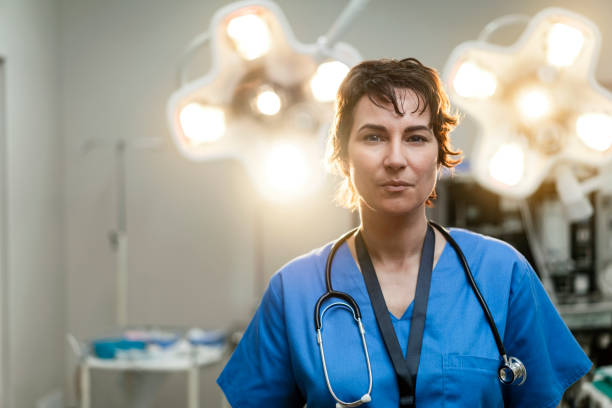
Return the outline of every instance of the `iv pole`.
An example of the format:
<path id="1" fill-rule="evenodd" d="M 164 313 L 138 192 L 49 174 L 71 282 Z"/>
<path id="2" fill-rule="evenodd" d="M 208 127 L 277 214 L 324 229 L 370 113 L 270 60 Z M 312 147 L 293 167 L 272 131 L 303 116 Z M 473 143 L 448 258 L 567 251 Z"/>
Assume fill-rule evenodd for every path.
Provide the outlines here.
<path id="1" fill-rule="evenodd" d="M 116 316 L 118 327 L 125 327 L 127 324 L 128 312 L 127 308 L 128 286 L 128 241 L 126 215 L 125 151 L 126 145 L 124 140 L 118 140 L 114 146 L 116 178 L 115 182 L 116 196 L 116 208 L 117 220 L 116 229 L 111 231 L 109 235 L 110 244 L 116 254 Z"/>
<path id="2" fill-rule="evenodd" d="M 90 139 L 84 143 L 82 150 L 87 153 L 94 148 L 112 145 L 114 155 L 116 215 L 116 227 L 109 232 L 109 239 L 111 247 L 115 253 L 116 279 L 116 322 L 119 327 L 125 327 L 128 323 L 128 241 L 126 207 L 126 198 L 125 155 L 126 149 L 130 147 L 141 150 L 151 150 L 163 147 L 164 143 L 163 138 L 152 138 L 148 137 L 131 140 L 119 139 L 112 141 L 104 140 L 100 138 Z"/>

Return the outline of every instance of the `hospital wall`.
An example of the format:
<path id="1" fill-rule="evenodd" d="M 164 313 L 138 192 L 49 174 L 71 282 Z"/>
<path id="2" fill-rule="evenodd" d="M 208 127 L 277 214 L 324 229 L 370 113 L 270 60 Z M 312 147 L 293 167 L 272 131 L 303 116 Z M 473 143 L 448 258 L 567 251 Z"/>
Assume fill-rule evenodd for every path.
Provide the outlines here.
<path id="1" fill-rule="evenodd" d="M 194 0 L 57 0 L 0 0 L 0 53 L 5 59 L 6 88 L 5 163 L 1 162 L 8 200 L 3 208 L 6 220 L 1 268 L 5 274 L 3 308 L 2 359 L 4 390 L 11 399 L 7 408 L 31 407 L 37 399 L 64 384 L 66 403 L 74 403 L 73 371 L 75 360 L 64 343 L 65 330 L 82 339 L 108 334 L 116 322 L 115 256 L 107 235 L 117 225 L 115 140 L 163 139 L 162 146 L 145 150 L 136 142 L 126 149 L 126 200 L 129 255 L 128 323 L 226 329 L 246 323 L 256 302 L 255 273 L 259 261 L 268 277 L 290 258 L 333 239 L 351 224 L 351 214 L 330 204 L 335 180 L 330 177 L 322 191 L 288 207 L 258 202 L 244 170 L 234 161 L 192 163 L 180 156 L 169 137 L 165 115 L 166 98 L 177 88 L 176 68 L 185 45 L 208 26 L 212 13 L 227 2 Z M 440 70 L 450 52 L 459 42 L 475 38 L 488 21 L 506 14 L 522 13 L 532 15 L 547 6 L 562 6 L 587 16 L 601 28 L 603 45 L 596 75 L 601 82 L 612 83 L 612 8 L 607 0 L 575 1 L 437 1 L 423 2 L 372 0 L 344 38 L 367 58 L 415 56 Z M 300 41 L 310 43 L 326 31 L 347 1 L 278 1 Z M 94 375 L 94 407 L 116 407 L 118 375 Z M 154 407 L 185 405 L 185 377 L 173 376 L 160 391 Z M 213 382 L 220 365 L 204 372 L 202 407 L 217 406 L 221 397 Z M 456 135 L 456 144 L 469 152 L 474 127 L 468 119 Z M 211 61 L 206 48 L 196 60 L 192 76 L 205 73 Z"/>
<path id="2" fill-rule="evenodd" d="M 60 135 L 59 2 L 32 0 L 2 0 L 0 4 L 0 56 L 2 63 L 0 70 L 0 235 L 0 407 L 33 407 L 40 396 L 63 389 L 65 330 L 65 285 L 63 215 L 62 139 Z"/>

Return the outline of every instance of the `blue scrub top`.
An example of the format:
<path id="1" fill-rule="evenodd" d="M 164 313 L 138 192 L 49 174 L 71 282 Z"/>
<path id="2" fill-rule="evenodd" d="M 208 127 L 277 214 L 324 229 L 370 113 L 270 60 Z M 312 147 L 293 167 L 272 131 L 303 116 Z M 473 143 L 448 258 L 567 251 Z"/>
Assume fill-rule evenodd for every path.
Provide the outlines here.
<path id="1" fill-rule="evenodd" d="M 464 252 L 477 283 L 490 309 L 508 354 L 522 360 L 527 370 L 527 381 L 521 386 L 500 384 L 496 375 L 501 361 L 491 330 L 453 249 L 447 243 L 433 271 L 421 355 L 416 384 L 416 403 L 418 407 L 556 407 L 565 389 L 589 371 L 591 363 L 563 322 L 544 290 L 536 274 L 523 256 L 506 243 L 464 230 L 454 229 L 450 232 Z M 314 327 L 314 306 L 325 290 L 325 263 L 332 244 L 291 261 L 273 276 L 257 311 L 235 351 L 217 381 L 232 407 L 332 407 L 336 404 L 326 385 Z M 381 336 L 361 273 L 345 242 L 339 249 L 331 267 L 333 289 L 349 293 L 360 306 L 373 376 L 372 401 L 363 407 L 398 407 L 399 394 L 394 371 Z M 325 314 L 322 332 L 327 367 L 331 384 L 337 396 L 344 401 L 357 401 L 368 389 L 368 374 L 360 336 L 352 314 L 344 308 L 334 307 Z M 390 316 L 404 355 L 407 347 L 412 308 L 411 304 L 400 319 Z"/>

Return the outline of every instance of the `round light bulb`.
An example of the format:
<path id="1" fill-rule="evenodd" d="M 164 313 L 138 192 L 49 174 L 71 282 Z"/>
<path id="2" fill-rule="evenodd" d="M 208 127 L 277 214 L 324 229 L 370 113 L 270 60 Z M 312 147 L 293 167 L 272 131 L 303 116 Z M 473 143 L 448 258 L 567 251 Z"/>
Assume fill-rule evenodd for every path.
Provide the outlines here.
<path id="1" fill-rule="evenodd" d="M 241 56 L 247 60 L 253 60 L 265 54 L 269 51 L 271 44 L 270 32 L 267 25 L 262 18 L 254 14 L 246 14 L 234 18 L 229 21 L 227 27 L 227 32 L 229 36 L 233 41 L 238 52 Z"/>
<path id="2" fill-rule="evenodd" d="M 496 180 L 508 186 L 516 186 L 522 179 L 524 171 L 524 153 L 521 147 L 515 144 L 504 144 L 498 149 L 489 162 L 489 174 Z"/>
<path id="3" fill-rule="evenodd" d="M 578 29 L 562 23 L 555 23 L 548 32 L 547 41 L 547 60 L 549 64 L 558 67 L 563 67 L 572 65 L 582 49 L 584 42 L 584 34 Z"/>
<path id="4" fill-rule="evenodd" d="M 199 103 L 190 103 L 181 109 L 179 116 L 179 121 L 184 135 L 193 145 L 197 145 L 209 142 L 213 142 L 221 138 L 225 132 L 226 128 L 224 111 L 215 107 L 203 105 Z"/>
<path id="5" fill-rule="evenodd" d="M 277 114 L 280 110 L 282 105 L 281 100 L 278 94 L 272 90 L 267 90 L 260 92 L 256 97 L 256 104 L 257 108 L 263 115 L 272 116 Z"/>
<path id="6" fill-rule="evenodd" d="M 497 78 L 490 72 L 481 68 L 473 62 L 464 62 L 458 69 L 452 82 L 455 90 L 461 97 L 471 98 L 484 99 L 493 95 L 497 87 Z"/>
<path id="7" fill-rule="evenodd" d="M 303 151 L 295 144 L 283 143 L 274 146 L 269 150 L 264 164 L 265 192 L 267 196 L 277 201 L 282 201 L 292 196 L 299 195 L 300 192 L 304 190 L 310 177 L 311 170 L 305 155 Z"/>
<path id="8" fill-rule="evenodd" d="M 320 64 L 317 69 L 315 74 L 312 78 L 310 83 L 314 98 L 321 102 L 330 102 L 334 100 L 338 89 L 342 81 L 346 76 L 349 71 L 348 66 L 338 61 L 331 61 Z"/>
<path id="9" fill-rule="evenodd" d="M 608 150 L 612 145 L 612 116 L 607 114 L 599 113 L 588 113 L 580 116 L 576 122 L 576 131 L 580 139 L 585 145 L 594 150 L 602 152 Z"/>
<path id="10" fill-rule="evenodd" d="M 515 103 L 520 116 L 527 121 L 531 121 L 547 117 L 552 112 L 552 103 L 548 94 L 544 91 L 546 90 L 536 87 L 525 89 L 518 93 Z"/>

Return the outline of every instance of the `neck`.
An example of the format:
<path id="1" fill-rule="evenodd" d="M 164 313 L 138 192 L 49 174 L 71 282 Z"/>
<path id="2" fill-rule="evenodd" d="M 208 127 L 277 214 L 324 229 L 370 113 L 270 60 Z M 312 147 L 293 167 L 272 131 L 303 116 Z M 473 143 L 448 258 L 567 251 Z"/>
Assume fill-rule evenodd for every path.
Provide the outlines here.
<path id="1" fill-rule="evenodd" d="M 363 204 L 360 209 L 361 228 L 363 237 L 368 249 L 368 252 L 373 260 L 380 260 L 385 259 L 390 260 L 401 261 L 414 256 L 420 256 L 427 229 L 427 220 L 424 206 L 422 210 L 413 214 L 397 216 L 391 216 L 384 214 L 377 213 Z"/>

